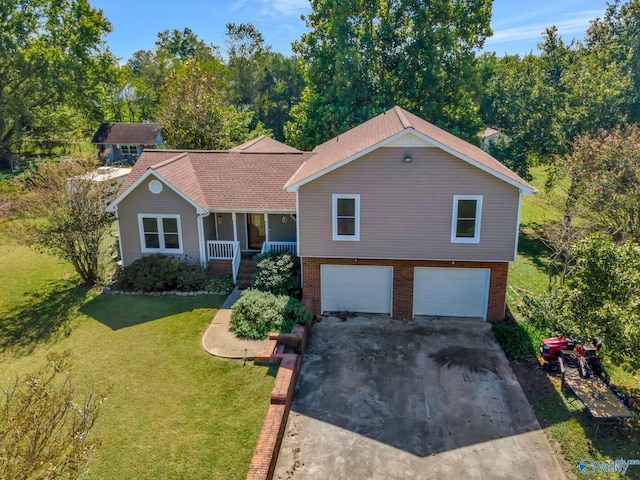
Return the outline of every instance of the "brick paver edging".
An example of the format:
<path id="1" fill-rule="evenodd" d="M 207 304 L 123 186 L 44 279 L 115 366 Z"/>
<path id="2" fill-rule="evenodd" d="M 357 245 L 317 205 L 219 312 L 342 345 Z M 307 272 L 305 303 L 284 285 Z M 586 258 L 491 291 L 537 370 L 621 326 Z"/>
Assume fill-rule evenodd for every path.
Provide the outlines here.
<path id="1" fill-rule="evenodd" d="M 278 370 L 270 399 L 270 405 L 258 441 L 247 476 L 247 480 L 271 480 L 273 475 L 291 405 L 302 358 L 306 345 L 308 330 L 306 326 L 295 325 L 291 334 L 271 334 L 265 350 L 254 355 L 254 363 L 279 364 Z M 284 353 L 286 347 L 293 349 L 296 353 Z"/>

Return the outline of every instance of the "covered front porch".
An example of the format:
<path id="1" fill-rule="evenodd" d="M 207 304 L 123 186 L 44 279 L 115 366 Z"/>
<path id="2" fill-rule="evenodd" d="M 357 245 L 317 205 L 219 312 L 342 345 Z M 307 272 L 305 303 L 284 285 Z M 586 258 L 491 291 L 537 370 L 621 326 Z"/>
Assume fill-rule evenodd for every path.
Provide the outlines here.
<path id="1" fill-rule="evenodd" d="M 264 253 L 270 251 L 287 251 L 297 254 L 296 229 L 296 215 L 292 212 L 213 212 L 203 219 L 203 233 L 206 240 L 206 257 L 208 265 L 211 269 L 220 273 L 232 273 L 234 283 L 236 283 L 242 257 L 241 253 Z"/>

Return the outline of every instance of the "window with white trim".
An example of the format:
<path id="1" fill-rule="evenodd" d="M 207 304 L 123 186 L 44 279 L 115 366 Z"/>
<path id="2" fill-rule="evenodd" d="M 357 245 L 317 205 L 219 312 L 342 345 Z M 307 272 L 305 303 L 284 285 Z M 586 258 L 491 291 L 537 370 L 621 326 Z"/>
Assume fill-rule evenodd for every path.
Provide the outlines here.
<path id="1" fill-rule="evenodd" d="M 337 240 L 358 241 L 360 232 L 360 194 L 332 194 L 332 201 L 333 206 L 332 211 L 332 220 L 333 240 Z"/>
<path id="2" fill-rule="evenodd" d="M 138 214 L 141 244 L 141 251 L 144 253 L 182 253 L 183 248 L 182 243 L 180 216 L 171 214 Z"/>
<path id="3" fill-rule="evenodd" d="M 451 243 L 479 243 L 480 239 L 480 232 L 483 195 L 455 195 L 453 202 L 453 209 L 451 235 Z"/>

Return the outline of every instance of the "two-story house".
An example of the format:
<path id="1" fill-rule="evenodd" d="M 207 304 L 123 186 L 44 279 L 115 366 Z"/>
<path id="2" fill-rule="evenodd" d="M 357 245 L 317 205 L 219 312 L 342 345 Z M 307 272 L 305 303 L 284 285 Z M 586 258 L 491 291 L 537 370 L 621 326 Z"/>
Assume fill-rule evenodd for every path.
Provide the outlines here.
<path id="1" fill-rule="evenodd" d="M 146 253 L 159 252 L 211 262 L 227 262 L 234 275 L 239 267 L 241 251 L 292 250 L 302 258 L 303 294 L 314 313 L 345 311 L 387 314 L 397 318 L 412 318 L 417 315 L 477 317 L 496 322 L 504 318 L 508 265 L 516 259 L 521 195 L 535 193 L 534 188 L 484 151 L 397 107 L 318 146 L 313 152 L 301 152 L 264 136 L 224 152 L 170 151 L 144 152 L 109 209 L 117 213 L 121 254 L 125 266 Z"/>

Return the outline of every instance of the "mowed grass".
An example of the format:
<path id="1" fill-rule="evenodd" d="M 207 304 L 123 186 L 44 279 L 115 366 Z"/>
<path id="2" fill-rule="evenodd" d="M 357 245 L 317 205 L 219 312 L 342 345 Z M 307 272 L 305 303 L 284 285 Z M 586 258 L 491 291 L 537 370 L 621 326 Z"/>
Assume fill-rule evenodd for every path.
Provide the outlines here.
<path id="1" fill-rule="evenodd" d="M 0 378 L 3 383 L 19 374 L 39 368 L 50 351 L 71 350 L 73 380 L 79 393 L 90 389 L 104 393 L 105 397 L 93 434 L 103 442 L 92 458 L 85 479 L 118 479 L 199 478 L 244 479 L 247 471 L 267 409 L 275 372 L 248 362 L 218 359 L 205 353 L 201 346 L 201 335 L 225 298 L 217 296 L 183 297 L 144 297 L 108 295 L 76 286 L 78 278 L 68 264 L 18 245 L 4 231 L 0 231 L 0 336 Z"/>
<path id="2" fill-rule="evenodd" d="M 596 426 L 595 421 L 580 401 L 562 391 L 560 379 L 548 375 L 534 364 L 526 363 L 515 368 L 524 390 L 541 423 L 558 445 L 566 461 L 564 465 L 570 474 L 581 476 L 578 469 L 579 462 L 586 457 L 599 461 L 622 459 L 638 459 L 640 450 L 640 426 L 637 418 L 631 423 L 635 426 L 628 432 L 631 438 L 625 438 L 617 429 L 610 427 L 601 428 L 596 439 L 594 435 Z M 533 185 L 541 192 L 537 195 L 528 195 L 523 198 L 521 213 L 521 227 L 517 261 L 510 265 L 507 300 L 510 310 L 518 321 L 522 320 L 517 308 L 523 295 L 530 293 L 536 294 L 548 290 L 549 278 L 547 271 L 548 251 L 536 236 L 536 228 L 546 221 L 561 219 L 562 192 L 557 188 L 548 193 L 543 190 L 548 175 L 543 167 L 532 168 Z M 633 395 L 640 395 L 640 375 L 636 372 L 627 372 L 613 366 L 607 366 L 613 383 L 626 387 Z M 630 466 L 626 475 L 630 478 L 640 478 L 640 466 Z M 612 473 L 595 472 L 588 477 L 596 479 L 617 478 Z M 636 405 L 635 414 L 639 413 Z"/>
<path id="3" fill-rule="evenodd" d="M 548 267 L 549 252 L 536 236 L 536 229 L 547 221 L 560 219 L 561 215 L 559 207 L 561 194 L 556 188 L 547 193 L 544 188 L 548 175 L 544 167 L 535 167 L 530 170 L 533 177 L 532 185 L 540 192 L 535 195 L 527 195 L 523 196 L 521 208 L 521 225 L 518 246 L 518 257 L 516 262 L 510 265 L 508 282 L 507 303 L 512 313 L 517 316 L 517 310 L 518 302 L 525 293 L 540 293 L 546 290 L 549 284 Z"/>

